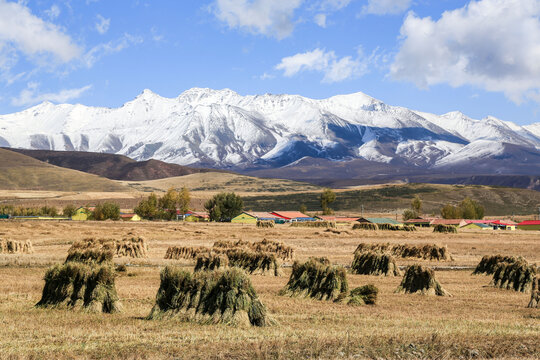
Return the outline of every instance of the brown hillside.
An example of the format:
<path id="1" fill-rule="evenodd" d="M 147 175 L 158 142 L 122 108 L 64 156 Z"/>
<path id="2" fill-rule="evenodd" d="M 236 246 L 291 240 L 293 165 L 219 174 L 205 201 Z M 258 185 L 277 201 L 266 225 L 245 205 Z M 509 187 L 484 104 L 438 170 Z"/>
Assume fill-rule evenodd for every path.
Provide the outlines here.
<path id="1" fill-rule="evenodd" d="M 152 180 L 186 175 L 211 171 L 206 169 L 200 169 L 187 167 L 156 160 L 151 160 L 138 162 L 125 156 L 121 155 L 102 153 L 63 151 L 35 150 L 15 149 L 9 149 L 53 165 L 85 172 L 115 180 L 138 181 Z"/>
<path id="2" fill-rule="evenodd" d="M 0 149 L 0 189 L 5 190 L 38 190 L 61 191 L 92 191 L 105 192 L 126 191 L 125 187 L 111 180 L 82 172 L 63 168 L 51 165 L 22 154 L 4 149 Z"/>

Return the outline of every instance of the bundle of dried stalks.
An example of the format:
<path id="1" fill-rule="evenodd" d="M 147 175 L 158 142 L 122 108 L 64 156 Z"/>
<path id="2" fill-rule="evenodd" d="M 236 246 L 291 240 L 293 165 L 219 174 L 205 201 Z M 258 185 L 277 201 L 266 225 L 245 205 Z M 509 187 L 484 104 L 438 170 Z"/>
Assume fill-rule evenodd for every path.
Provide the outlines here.
<path id="1" fill-rule="evenodd" d="M 158 319 L 170 317 L 178 318 L 182 320 L 206 324 L 215 324 L 220 323 L 235 326 L 264 326 L 269 325 L 273 322 L 268 316 L 266 308 L 259 299 L 248 276 L 241 269 L 231 268 L 226 270 L 208 271 L 203 271 L 192 274 L 181 269 L 168 266 L 161 273 L 161 283 L 156 298 L 156 303 L 148 317 L 150 319 Z"/>
<path id="2" fill-rule="evenodd" d="M 520 258 L 511 256 L 495 255 L 493 256 L 487 255 L 482 258 L 480 262 L 475 269 L 473 273 L 475 275 L 479 274 L 483 274 L 490 275 L 494 273 L 496 265 L 503 262 L 513 263 L 524 259 Z"/>
<path id="3" fill-rule="evenodd" d="M 246 250 L 250 250 L 256 252 L 273 253 L 279 258 L 285 260 L 294 258 L 294 250 L 292 247 L 288 246 L 281 242 L 264 239 L 258 242 L 251 242 L 242 240 L 234 241 L 230 241 L 224 240 L 215 242 L 211 251 L 218 252 L 226 252 L 231 249 Z"/>
<path id="4" fill-rule="evenodd" d="M 194 259 L 201 255 L 210 253 L 210 249 L 205 247 L 179 247 L 173 246 L 168 248 L 164 259 L 172 259 L 176 260 L 183 259 Z"/>
<path id="5" fill-rule="evenodd" d="M 416 264 L 408 267 L 401 283 L 396 292 L 413 293 L 419 293 L 423 295 L 452 296 L 446 291 L 445 291 L 435 277 L 433 270 L 418 264 Z"/>
<path id="6" fill-rule="evenodd" d="M 27 240 L 23 242 L 21 241 L 10 240 L 4 239 L 0 239 L 0 254 L 4 253 L 5 254 L 28 254 L 34 252 L 32 244 L 30 240 Z"/>
<path id="7" fill-rule="evenodd" d="M 56 265 L 49 269 L 44 277 L 45 283 L 41 300 L 35 305 L 39 307 L 64 307 L 76 309 L 82 309 L 87 311 L 96 312 L 112 313 L 120 310 L 115 284 L 115 271 L 111 264 L 102 265 L 88 264 L 77 262 L 70 262 L 63 265 Z"/>
<path id="8" fill-rule="evenodd" d="M 397 276 L 402 275 L 394 259 L 390 254 L 370 251 L 368 252 L 356 252 L 351 267 L 353 273 L 364 275 L 374 275 Z"/>
<path id="9" fill-rule="evenodd" d="M 144 258 L 148 257 L 148 245 L 144 238 L 138 237 L 134 237 L 130 238 L 124 238 L 123 240 L 116 243 L 116 255 L 122 257 L 140 258 Z"/>
<path id="10" fill-rule="evenodd" d="M 438 224 L 434 226 L 434 231 L 432 232 L 443 233 L 457 233 L 457 227 L 452 225 L 450 225 Z"/>
<path id="11" fill-rule="evenodd" d="M 251 274 L 257 274 L 279 276 L 281 275 L 280 264 L 275 254 L 270 253 L 256 252 L 239 249 L 228 249 L 225 254 L 228 257 L 229 265 L 241 268 Z"/>
<path id="12" fill-rule="evenodd" d="M 388 252 L 395 256 L 405 258 L 418 258 L 428 260 L 436 260 L 438 261 L 453 260 L 446 246 L 440 246 L 433 244 L 418 245 L 402 244 L 378 243 L 360 243 L 354 253 L 360 253 L 368 251 L 383 252 Z"/>
<path id="13" fill-rule="evenodd" d="M 509 290 L 523 292 L 527 291 L 532 284 L 534 279 L 536 278 L 537 270 L 536 265 L 529 265 L 524 259 L 520 259 L 517 261 L 512 263 L 506 262 L 502 262 L 495 265 L 493 276 L 491 283 L 493 286 Z"/>
<path id="14" fill-rule="evenodd" d="M 221 254 L 210 253 L 206 254 L 199 255 L 196 259 L 196 263 L 194 271 L 215 270 L 228 267 L 229 261 L 227 255 Z"/>
<path id="15" fill-rule="evenodd" d="M 257 227 L 260 228 L 274 228 L 275 226 L 275 225 L 274 221 L 268 220 L 269 221 L 263 220 L 258 220 L 256 224 Z"/>
<path id="16" fill-rule="evenodd" d="M 348 285 L 345 268 L 338 266 L 331 266 L 320 262 L 315 259 L 311 259 L 304 263 L 294 262 L 291 275 L 285 288 L 280 291 L 280 295 L 284 295 L 296 297 L 309 297 L 321 300 L 329 300 L 338 301 L 346 297 L 348 293 Z"/>
<path id="17" fill-rule="evenodd" d="M 528 308 L 539 308 L 540 306 L 540 294 L 539 283 L 540 279 L 536 276 L 533 280 L 532 285 L 531 297 L 530 301 L 528 305 Z"/>
<path id="18" fill-rule="evenodd" d="M 369 230 L 374 231 L 379 230 L 379 228 L 377 224 L 373 223 L 355 223 L 353 226 L 352 230 Z"/>

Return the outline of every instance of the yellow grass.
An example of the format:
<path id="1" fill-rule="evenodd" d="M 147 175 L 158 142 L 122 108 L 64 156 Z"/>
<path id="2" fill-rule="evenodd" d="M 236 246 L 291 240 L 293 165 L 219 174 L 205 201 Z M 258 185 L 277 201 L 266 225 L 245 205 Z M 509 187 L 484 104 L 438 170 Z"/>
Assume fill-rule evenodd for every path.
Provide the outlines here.
<path id="1" fill-rule="evenodd" d="M 540 263 L 540 232 L 465 232 L 455 235 L 434 234 L 428 229 L 412 233 L 353 231 L 335 234 L 316 229 L 277 226 L 273 229 L 258 229 L 254 226 L 225 224 L 138 223 L 0 222 L 0 236 L 20 240 L 32 239 L 36 253 L 28 255 L 0 255 L 0 358 L 127 358 L 140 359 L 195 358 L 287 359 L 294 358 L 471 358 L 539 358 L 540 314 L 537 309 L 526 309 L 530 295 L 488 287 L 490 276 L 471 276 L 472 269 L 484 255 L 497 253 L 525 257 L 528 261 Z M 237 329 L 226 326 L 204 326 L 171 320 L 157 321 L 144 320 L 152 308 L 159 285 L 159 271 L 166 264 L 175 263 L 192 270 L 193 261 L 162 260 L 168 246 L 211 246 L 216 239 L 260 241 L 264 238 L 281 241 L 294 247 L 297 258 L 304 260 L 312 256 L 326 256 L 334 263 L 350 265 L 354 250 L 360 241 L 420 244 L 431 243 L 447 246 L 454 259 L 450 262 L 421 262 L 432 266 L 471 267 L 465 270 L 436 270 L 436 277 L 453 298 L 438 298 L 394 293 L 402 277 L 348 275 L 350 288 L 372 283 L 380 289 L 377 305 L 355 307 L 314 300 L 283 297 L 276 295 L 287 283 L 290 268 L 286 268 L 284 277 L 251 276 L 255 289 L 279 325 L 258 329 Z M 63 261 L 72 242 L 83 237 L 108 237 L 120 239 L 129 232 L 147 238 L 149 246 L 148 259 L 114 259 L 129 264 L 127 274 L 121 273 L 115 284 L 125 312 L 111 315 L 91 314 L 62 310 L 43 310 L 32 307 L 40 298 L 44 282 L 42 278 L 48 265 Z M 397 259 L 398 266 L 413 263 L 409 260 Z"/>

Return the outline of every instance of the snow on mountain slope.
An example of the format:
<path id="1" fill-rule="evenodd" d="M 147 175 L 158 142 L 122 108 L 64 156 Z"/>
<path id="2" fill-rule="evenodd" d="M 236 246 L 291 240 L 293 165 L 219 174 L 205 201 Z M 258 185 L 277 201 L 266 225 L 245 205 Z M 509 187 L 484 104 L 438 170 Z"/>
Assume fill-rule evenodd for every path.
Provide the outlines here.
<path id="1" fill-rule="evenodd" d="M 296 95 L 267 95 L 242 96 L 231 90 L 218 90 L 195 88 L 186 91 L 175 98 L 164 98 L 148 90 L 118 108 L 105 108 L 77 105 L 44 103 L 14 114 L 0 115 L 0 146 L 34 149 L 91 151 L 122 154 L 138 160 L 156 159 L 179 164 L 221 167 L 274 167 L 287 165 L 305 157 L 345 160 L 359 158 L 380 162 L 426 167 L 448 166 L 468 158 L 499 156 L 505 142 L 536 151 L 540 148 L 540 123 L 524 127 L 490 117 L 480 120 L 475 120 L 457 112 L 440 116 L 388 105 L 363 93 L 336 96 L 319 101 Z"/>

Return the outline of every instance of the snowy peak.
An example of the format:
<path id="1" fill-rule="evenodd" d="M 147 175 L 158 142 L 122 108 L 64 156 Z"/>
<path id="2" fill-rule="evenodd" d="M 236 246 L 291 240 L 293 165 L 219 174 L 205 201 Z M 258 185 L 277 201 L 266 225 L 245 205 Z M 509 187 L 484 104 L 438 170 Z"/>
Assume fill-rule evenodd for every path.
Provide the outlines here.
<path id="1" fill-rule="evenodd" d="M 482 161 L 493 158 L 503 159 L 510 148 L 505 144 L 513 144 L 513 154 L 537 154 L 540 148 L 540 123 L 523 127 L 490 116 L 480 120 L 473 119 L 460 112 L 452 112 L 440 116 L 386 104 L 361 92 L 318 100 L 295 95 L 275 95 L 271 94 L 242 96 L 229 89 L 192 88 L 174 98 L 163 97 L 147 89 L 119 108 L 105 108 L 66 104 L 56 105 L 46 102 L 14 114 L 0 115 L 0 145 L 29 149 L 90 151 L 122 154 L 138 160 L 156 159 L 183 165 L 194 165 L 224 168 L 260 168 L 285 166 L 307 157 L 340 160 L 361 159 L 384 163 L 426 168 L 449 167 L 464 164 L 469 160 Z"/>

